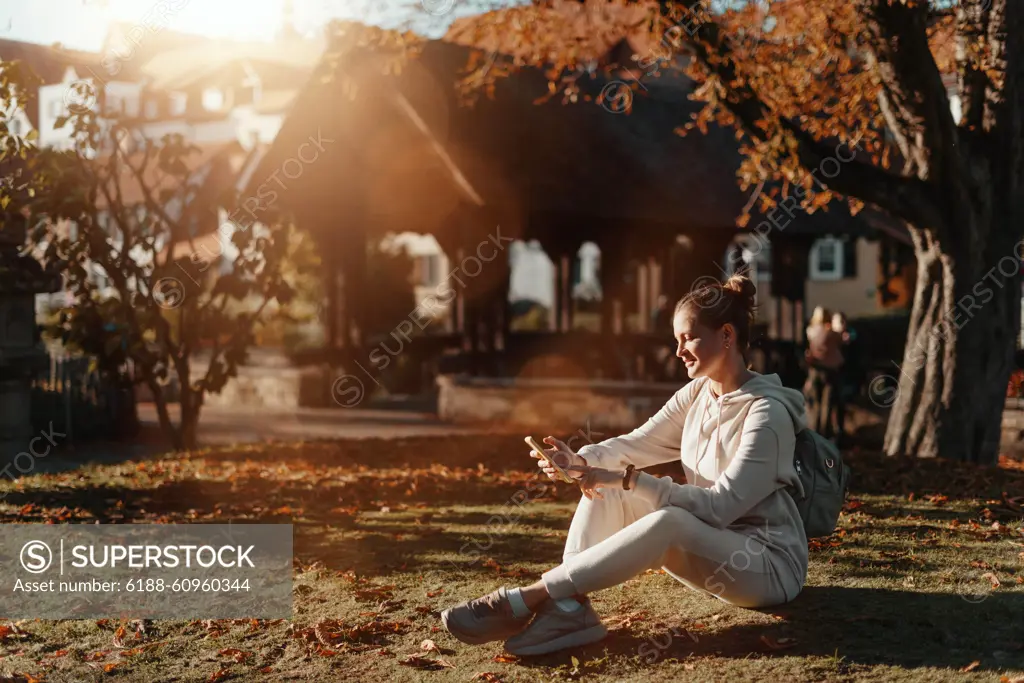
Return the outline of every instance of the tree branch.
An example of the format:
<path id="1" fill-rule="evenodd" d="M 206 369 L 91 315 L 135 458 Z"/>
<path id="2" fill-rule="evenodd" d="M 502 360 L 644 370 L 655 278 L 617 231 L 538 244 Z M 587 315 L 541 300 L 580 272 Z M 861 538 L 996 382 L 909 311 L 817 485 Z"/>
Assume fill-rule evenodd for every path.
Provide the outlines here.
<path id="1" fill-rule="evenodd" d="M 700 25 L 691 44 L 695 58 L 703 67 L 718 78 L 726 96 L 719 99 L 719 104 L 730 112 L 753 139 L 764 142 L 772 137 L 769 122 L 774 121 L 794 139 L 796 156 L 803 167 L 811 169 L 818 168 L 825 159 L 836 158 L 837 150 L 818 140 L 795 123 L 775 114 L 768 106 L 743 80 L 738 77 L 729 42 L 718 24 L 710 19 Z M 915 179 L 897 176 L 876 166 L 857 159 L 843 162 L 843 171 L 828 181 L 835 191 L 876 205 L 917 225 L 933 225 L 940 215 L 931 204 L 926 185 Z"/>

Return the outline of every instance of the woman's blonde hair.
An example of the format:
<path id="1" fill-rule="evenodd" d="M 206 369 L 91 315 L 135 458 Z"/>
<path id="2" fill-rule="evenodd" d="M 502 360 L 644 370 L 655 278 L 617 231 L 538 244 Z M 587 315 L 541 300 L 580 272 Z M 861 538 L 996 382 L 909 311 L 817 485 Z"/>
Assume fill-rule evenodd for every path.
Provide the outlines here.
<path id="1" fill-rule="evenodd" d="M 687 307 L 692 307 L 696 312 L 698 322 L 716 330 L 727 323 L 733 325 L 737 335 L 737 348 L 745 358 L 750 340 L 750 333 L 755 313 L 756 287 L 746 275 L 737 274 L 732 276 L 723 284 L 711 283 L 698 287 L 679 300 L 675 308 L 674 316 Z"/>

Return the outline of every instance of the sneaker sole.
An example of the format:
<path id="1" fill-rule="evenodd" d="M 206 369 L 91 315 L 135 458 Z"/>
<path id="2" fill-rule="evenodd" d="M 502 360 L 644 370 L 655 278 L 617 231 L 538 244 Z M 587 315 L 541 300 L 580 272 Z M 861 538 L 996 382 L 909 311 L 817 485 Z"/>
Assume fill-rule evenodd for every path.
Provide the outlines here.
<path id="1" fill-rule="evenodd" d="M 609 634 L 607 629 L 602 623 L 584 630 L 572 632 L 556 639 L 535 645 L 518 648 L 505 648 L 510 654 L 525 656 L 541 655 L 569 648 L 582 646 L 597 642 L 605 638 Z"/>

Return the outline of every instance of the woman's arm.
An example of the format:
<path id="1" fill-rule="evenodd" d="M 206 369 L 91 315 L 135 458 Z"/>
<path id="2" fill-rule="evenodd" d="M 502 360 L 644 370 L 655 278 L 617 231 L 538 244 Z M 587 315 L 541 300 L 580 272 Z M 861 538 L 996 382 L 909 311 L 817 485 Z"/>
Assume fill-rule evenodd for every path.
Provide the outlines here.
<path id="1" fill-rule="evenodd" d="M 700 519 L 717 528 L 727 527 L 780 487 L 779 478 L 780 455 L 793 453 L 795 446 L 795 436 L 792 419 L 784 406 L 778 401 L 761 399 L 751 407 L 745 420 L 737 453 L 711 488 L 675 484 L 668 478 L 657 478 L 644 473 L 637 477 L 637 494 L 647 498 L 657 507 L 672 505 L 686 509 Z"/>
<path id="2" fill-rule="evenodd" d="M 585 446 L 577 452 L 586 460 L 589 466 L 607 469 L 621 469 L 632 463 L 637 468 L 643 468 L 679 459 L 682 434 L 686 414 L 700 388 L 708 380 L 700 378 L 690 382 L 674 394 L 662 408 L 642 425 L 627 434 Z"/>

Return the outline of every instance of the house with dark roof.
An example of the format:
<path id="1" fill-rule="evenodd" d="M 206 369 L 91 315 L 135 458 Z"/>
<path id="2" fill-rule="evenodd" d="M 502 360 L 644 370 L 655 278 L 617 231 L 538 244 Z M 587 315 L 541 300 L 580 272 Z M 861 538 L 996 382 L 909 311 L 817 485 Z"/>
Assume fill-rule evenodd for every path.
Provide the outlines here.
<path id="1" fill-rule="evenodd" d="M 650 333 L 650 314 L 661 293 L 675 299 L 704 277 L 724 277 L 727 257 L 737 243 L 753 252 L 750 241 L 762 223 L 771 226 L 769 243 L 753 256 L 769 299 L 762 306 L 778 336 L 799 339 L 808 302 L 849 292 L 845 305 L 854 316 L 879 309 L 880 243 L 907 239 L 898 226 L 867 210 L 855 217 L 839 201 L 811 214 L 799 211 L 783 224 L 738 187 L 736 175 L 741 158 L 734 131 L 711 126 L 706 134 L 677 135 L 675 130 L 703 105 L 690 99 L 694 84 L 677 69 L 666 68 L 644 79 L 627 110 L 596 106 L 598 96 L 627 75 L 603 73 L 603 64 L 621 63 L 644 48 L 627 35 L 603 33 L 580 19 L 579 34 L 589 36 L 592 53 L 581 47 L 577 101 L 546 100 L 548 77 L 537 69 L 523 68 L 497 82 L 468 107 L 460 84 L 523 50 L 544 48 L 502 43 L 502 35 L 478 36 L 457 21 L 444 39 L 417 43 L 410 57 L 406 47 L 387 48 L 362 46 L 359 26 L 340 24 L 327 53 L 254 175 L 247 193 L 254 197 L 313 133 L 331 141 L 325 152 L 285 189 L 266 213 L 289 212 L 322 241 L 332 311 L 345 310 L 349 322 L 329 314 L 328 346 L 359 345 L 359 310 L 369 304 L 358 283 L 360 244 L 395 233 L 430 234 L 439 246 L 440 267 L 425 266 L 439 288 L 451 280 L 452 270 L 499 224 L 502 234 L 525 242 L 538 241 L 551 261 L 546 277 L 554 299 L 551 330 L 568 333 L 584 323 L 571 294 L 583 266 L 579 249 L 589 241 L 600 249 L 601 312 L 594 329 L 607 333 Z M 508 338 L 508 296 L 508 273 L 489 275 L 486 286 L 471 282 L 449 299 L 449 328 L 464 335 L 463 348 L 489 347 L 491 338 Z M 752 211 L 749 223 L 741 229 L 736 221 L 746 206 Z"/>

